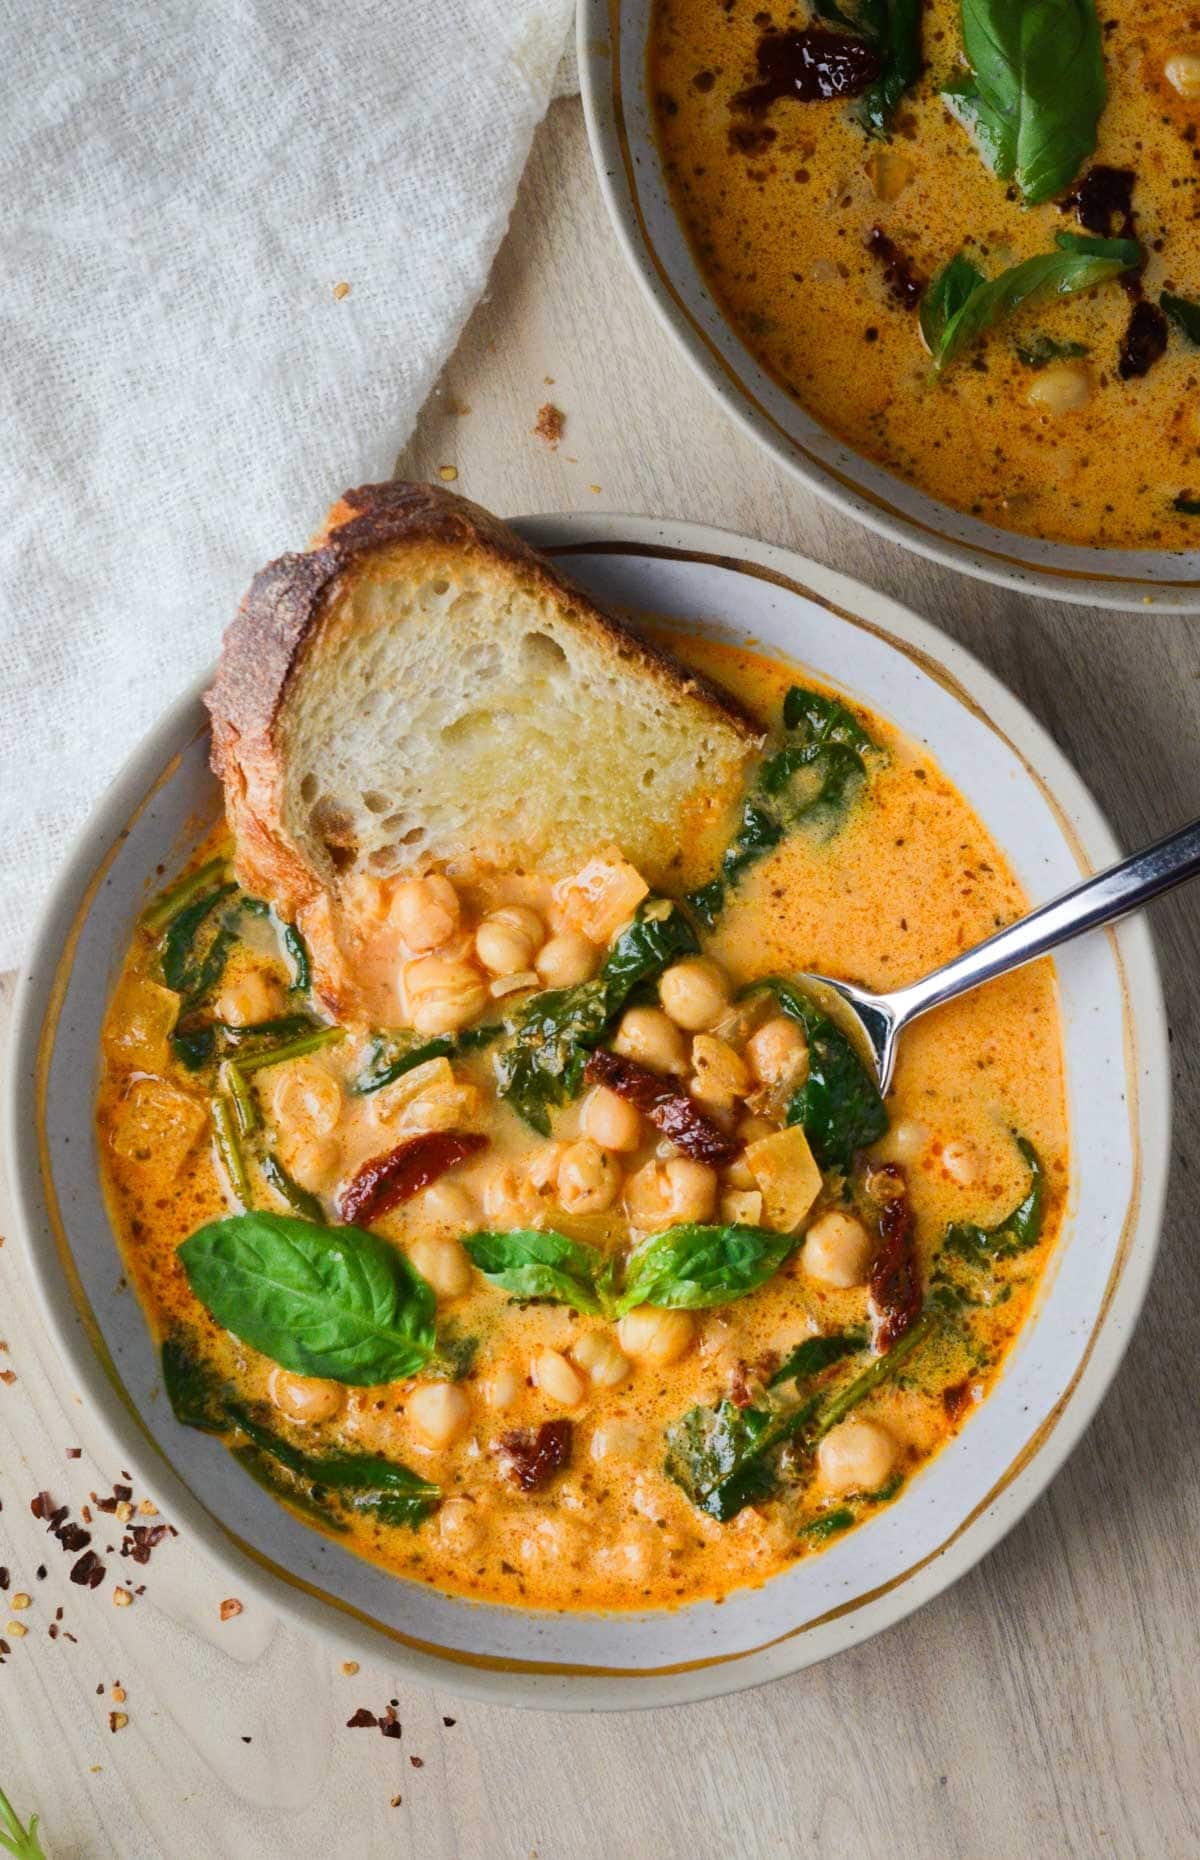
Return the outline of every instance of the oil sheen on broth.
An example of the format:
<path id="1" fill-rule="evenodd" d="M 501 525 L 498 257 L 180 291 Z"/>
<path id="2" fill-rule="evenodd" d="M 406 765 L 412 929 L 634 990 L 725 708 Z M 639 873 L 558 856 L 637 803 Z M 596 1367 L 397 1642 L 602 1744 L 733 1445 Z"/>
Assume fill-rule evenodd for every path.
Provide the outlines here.
<path id="1" fill-rule="evenodd" d="M 1176 550 L 1194 547 L 1200 530 L 1200 347 L 1157 309 L 1162 291 L 1200 301 L 1200 18 L 1167 0 L 1114 0 L 1098 13 L 1107 91 L 1095 149 L 1077 178 L 1099 163 L 1132 176 L 1132 227 L 1146 258 L 1136 277 L 1142 336 L 1164 349 L 1142 375 L 1122 378 L 1119 358 L 1133 309 L 1122 280 L 1022 307 L 934 379 L 917 320 L 921 289 L 960 251 L 989 278 L 1017 262 L 1055 249 L 1056 234 L 1083 231 L 1068 191 L 1032 207 L 988 169 L 939 92 L 964 69 L 958 0 L 927 0 L 922 9 L 922 73 L 897 107 L 889 139 L 869 139 L 845 102 L 782 96 L 752 114 L 736 103 L 757 80 L 759 46 L 810 23 L 807 9 L 763 8 L 746 0 L 655 0 L 649 44 L 650 91 L 671 196 L 709 287 L 751 353 L 825 428 L 922 491 L 1004 528 L 1075 544 Z"/>
<path id="2" fill-rule="evenodd" d="M 1026 903 L 1003 855 L 928 752 L 861 708 L 838 711 L 798 671 L 749 652 L 688 637 L 669 641 L 676 653 L 726 686 L 771 728 L 768 756 L 803 733 L 780 728 L 787 690 L 798 684 L 853 732 L 868 732 L 867 773 L 747 862 L 695 956 L 642 986 L 602 1036 L 603 1050 L 685 1097 L 729 1146 L 718 1166 L 691 1157 L 618 1090 L 588 1085 L 553 1113 L 549 1139 L 497 1099 L 493 1049 L 433 1059 L 371 1094 L 351 1089 L 378 1053 L 364 1027 L 250 1075 L 260 1129 L 243 1140 L 246 1180 L 238 1191 L 210 1111 L 229 1083 L 206 1042 L 214 1022 L 288 1042 L 295 966 L 264 915 L 244 912 L 221 979 L 198 1006 L 164 987 L 161 924 L 136 934 L 105 1025 L 98 1140 L 124 1260 L 154 1333 L 186 1361 L 195 1388 L 175 1397 L 177 1414 L 215 1429 L 303 1517 L 394 1572 L 470 1597 L 554 1608 L 670 1607 L 765 1580 L 893 1502 L 985 1396 L 1032 1303 L 1066 1201 L 1068 1148 L 1054 971 L 1040 963 L 922 1020 L 905 1038 L 884 1134 L 808 1182 L 802 1215 L 773 1212 L 805 1183 L 808 1125 L 784 1124 L 795 1091 L 819 1060 L 774 996 L 738 998 L 746 983 L 812 966 L 887 988 L 920 974 L 1019 914 Z M 198 1228 L 248 1204 L 288 1215 L 290 1203 L 329 1220 L 368 1161 L 420 1135 L 450 1130 L 487 1140 L 420 1193 L 363 1224 L 404 1253 L 437 1294 L 437 1353 L 419 1374 L 381 1387 L 287 1373 L 210 1316 L 191 1289 L 176 1249 Z M 569 924 L 573 911 L 537 875 L 502 875 L 416 895 L 382 883 L 374 903 L 393 973 L 427 957 L 430 938 L 477 979 L 461 1013 L 487 1023 L 544 987 L 594 975 L 617 925 L 602 922 L 609 884 L 622 920 L 637 889 L 615 851 L 597 849 L 608 877 L 588 889 L 592 942 Z M 465 1236 L 553 1231 L 620 1262 L 634 1233 L 688 1234 L 688 1223 L 746 1229 L 783 1253 L 755 1290 L 698 1308 L 680 1308 L 662 1291 L 623 1317 L 511 1294 L 471 1264 Z M 427 1481 L 432 1494 L 410 1528 L 326 1485 L 313 1465 L 375 1454 Z M 730 1434 L 809 1416 L 706 1504 L 680 1425 L 693 1415 L 691 1447 L 715 1419 Z M 910 1254 L 895 1367 L 830 1426 L 831 1405 L 888 1358 L 875 1271 L 889 1231 Z M 790 1383 L 771 1382 L 800 1343 L 845 1338 Z M 1031 1169 L 1041 1172 L 1036 1220 L 1010 1221 L 1030 1201 Z M 191 869 L 230 850 L 217 828 Z M 455 1015 L 417 1012 L 422 1038 Z M 262 1173 L 268 1149 L 284 1175 Z"/>

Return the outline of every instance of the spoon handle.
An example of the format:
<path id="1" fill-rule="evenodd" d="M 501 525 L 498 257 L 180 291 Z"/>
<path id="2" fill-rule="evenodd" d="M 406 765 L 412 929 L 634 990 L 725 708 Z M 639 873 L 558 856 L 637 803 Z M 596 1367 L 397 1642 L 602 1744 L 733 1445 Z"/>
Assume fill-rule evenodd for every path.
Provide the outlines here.
<path id="1" fill-rule="evenodd" d="M 901 1024 L 997 976 L 1020 967 L 1085 932 L 1112 923 L 1184 881 L 1200 874 L 1200 820 L 1195 820 L 1052 900 L 911 986 L 894 992 L 889 999 Z"/>

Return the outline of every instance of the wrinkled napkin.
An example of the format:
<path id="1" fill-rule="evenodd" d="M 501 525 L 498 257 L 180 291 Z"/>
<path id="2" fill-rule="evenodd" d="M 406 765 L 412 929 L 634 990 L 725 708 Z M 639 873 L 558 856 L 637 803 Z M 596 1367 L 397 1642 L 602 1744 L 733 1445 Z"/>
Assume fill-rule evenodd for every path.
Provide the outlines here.
<path id="1" fill-rule="evenodd" d="M 75 0 L 59 10 L 39 0 L 0 0 L 0 196 L 3 200 L 0 340 L 0 971 L 17 964 L 51 877 L 88 810 L 151 721 L 206 663 L 252 572 L 269 557 L 302 542 L 343 487 L 386 476 L 479 294 L 507 222 L 534 128 L 546 108 L 569 26 L 570 0 L 158 0 Z"/>

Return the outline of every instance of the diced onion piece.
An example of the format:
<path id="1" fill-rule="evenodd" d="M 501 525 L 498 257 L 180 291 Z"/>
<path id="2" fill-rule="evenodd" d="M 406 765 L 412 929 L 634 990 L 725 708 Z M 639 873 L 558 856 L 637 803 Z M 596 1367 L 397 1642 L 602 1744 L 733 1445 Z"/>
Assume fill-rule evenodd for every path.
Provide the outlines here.
<path id="1" fill-rule="evenodd" d="M 489 993 L 495 999 L 500 999 L 509 994 L 519 991 L 533 989 L 539 987 L 539 979 L 536 970 L 528 969 L 506 976 L 496 978 L 489 985 Z"/>
<path id="2" fill-rule="evenodd" d="M 443 1091 L 455 1084 L 453 1069 L 448 1058 L 442 1056 L 425 1061 L 372 1094 L 371 1102 L 374 1113 L 381 1121 L 388 1122 L 409 1105 L 430 1091 Z"/>
<path id="3" fill-rule="evenodd" d="M 745 1151 L 746 1160 L 762 1193 L 767 1224 L 779 1232 L 794 1232 L 808 1213 L 821 1190 L 822 1178 L 802 1127 L 794 1125 L 752 1142 Z"/>
<path id="4" fill-rule="evenodd" d="M 561 883 L 556 889 L 556 898 L 565 927 L 580 931 L 595 943 L 606 943 L 617 929 L 629 921 L 638 905 L 648 895 L 649 885 L 614 845 L 604 849 L 594 857 L 572 878 Z"/>

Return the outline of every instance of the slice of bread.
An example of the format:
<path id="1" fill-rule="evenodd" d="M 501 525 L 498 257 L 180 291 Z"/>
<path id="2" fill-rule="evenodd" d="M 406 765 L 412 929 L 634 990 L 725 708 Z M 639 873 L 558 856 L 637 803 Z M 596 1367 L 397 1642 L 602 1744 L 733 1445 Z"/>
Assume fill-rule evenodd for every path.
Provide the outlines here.
<path id="1" fill-rule="evenodd" d="M 741 794 L 748 761 L 761 742 L 760 728 L 729 699 L 605 612 L 488 513 L 436 486 L 394 482 L 347 492 L 309 552 L 283 557 L 258 574 L 227 634 L 208 704 L 213 724 L 213 764 L 224 785 L 242 881 L 293 917 L 319 896 L 336 898 L 350 875 L 524 867 L 558 875 L 613 842 L 655 887 L 677 891 L 709 875 Z"/>

